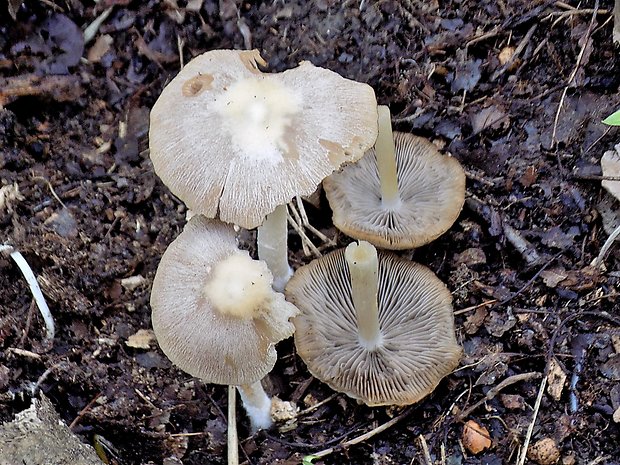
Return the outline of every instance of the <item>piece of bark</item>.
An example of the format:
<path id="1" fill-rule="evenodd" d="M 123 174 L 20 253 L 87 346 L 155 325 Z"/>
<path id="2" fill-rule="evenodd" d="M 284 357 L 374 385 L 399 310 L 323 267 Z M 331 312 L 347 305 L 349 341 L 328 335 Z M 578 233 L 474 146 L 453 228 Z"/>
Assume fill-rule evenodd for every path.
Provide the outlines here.
<path id="1" fill-rule="evenodd" d="M 41 394 L 40 399 L 34 398 L 29 408 L 17 414 L 13 421 L 0 425 L 0 465 L 30 464 L 45 465 L 63 464 L 82 465 L 101 465 L 101 461 L 92 447 L 82 443 L 69 429 L 57 413 L 49 400 Z"/>
<path id="2" fill-rule="evenodd" d="M 68 75 L 58 75 L 38 76 L 31 74 L 19 76 L 0 78 L 0 108 L 2 108 L 18 99 L 18 98 L 28 96 L 53 100 L 60 102 L 74 101 L 82 95 L 82 89 L 79 77 Z"/>

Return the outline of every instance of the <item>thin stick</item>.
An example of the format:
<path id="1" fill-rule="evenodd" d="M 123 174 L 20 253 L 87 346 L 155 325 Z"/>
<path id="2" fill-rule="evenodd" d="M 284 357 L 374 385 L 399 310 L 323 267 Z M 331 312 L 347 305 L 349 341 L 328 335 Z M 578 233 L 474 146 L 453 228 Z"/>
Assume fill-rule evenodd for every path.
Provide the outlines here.
<path id="1" fill-rule="evenodd" d="M 34 181 L 35 180 L 41 180 L 45 182 L 50 190 L 52 194 L 55 198 L 61 205 L 62 207 L 66 209 L 67 208 L 63 201 L 60 198 L 55 191 L 51 183 L 45 178 L 41 176 L 33 176 Z"/>
<path id="2" fill-rule="evenodd" d="M 523 465 L 526 459 L 527 452 L 533 431 L 536 421 L 543 395 L 547 380 L 546 374 L 542 379 L 536 400 L 533 414 L 532 419 L 528 427 L 524 443 L 522 447 L 520 455 L 516 465 Z"/>
<path id="3" fill-rule="evenodd" d="M 603 180 L 610 181 L 620 181 L 620 176 L 607 176 L 597 175 L 573 174 L 572 173 L 571 178 L 575 179 L 586 180 L 594 180 L 599 181 Z"/>
<path id="4" fill-rule="evenodd" d="M 492 299 L 473 306 L 468 307 L 454 312 L 454 315 L 458 315 L 469 312 L 469 311 L 476 310 L 479 308 L 491 305 L 499 301 L 496 299 Z"/>
<path id="5" fill-rule="evenodd" d="M 18 348 L 14 348 L 10 347 L 6 351 L 17 355 L 26 357 L 31 358 L 34 360 L 39 360 L 41 359 L 41 355 L 40 355 L 28 350 Z"/>
<path id="6" fill-rule="evenodd" d="M 37 280 L 32 270 L 22 254 L 9 245 L 3 244 L 0 247 L 0 252 L 8 252 L 19 268 L 27 282 L 34 299 L 44 320 L 46 328 L 46 334 L 44 342 L 52 343 L 55 335 L 55 326 L 52 314 L 43 295 Z"/>
<path id="7" fill-rule="evenodd" d="M 184 39 L 180 37 L 181 36 L 177 34 L 177 45 L 179 56 L 179 65 L 181 70 L 185 66 L 184 62 L 183 49 L 185 45 L 185 43 Z"/>
<path id="8" fill-rule="evenodd" d="M 503 74 L 506 70 L 510 68 L 517 58 L 518 58 L 525 47 L 528 44 L 537 28 L 537 24 L 533 24 L 530 28 L 515 49 L 510 59 L 498 70 L 491 76 L 490 81 L 493 82 Z"/>
<path id="9" fill-rule="evenodd" d="M 298 412 L 297 416 L 299 417 L 307 414 L 313 411 L 326 404 L 335 398 L 340 394 L 336 393 L 335 393 L 321 401 L 306 409 L 299 412 Z"/>
<path id="10" fill-rule="evenodd" d="M 338 446 L 325 449 L 319 452 L 311 454 L 315 457 L 318 458 L 324 457 L 331 454 L 337 450 L 361 443 L 388 429 L 403 419 L 411 413 L 414 409 L 410 408 L 382 425 L 368 432 L 350 440 L 344 442 Z"/>
<path id="11" fill-rule="evenodd" d="M 68 363 L 64 360 L 57 363 L 46 369 L 38 379 L 34 386 L 32 387 L 31 392 L 33 396 L 37 395 L 42 384 L 53 371 L 58 368 L 64 366 Z"/>
<path id="12" fill-rule="evenodd" d="M 520 381 L 527 381 L 541 376 L 541 373 L 537 372 L 529 372 L 511 376 L 503 380 L 499 384 L 488 391 L 484 398 L 483 398 L 470 407 L 460 413 L 461 414 L 456 415 L 456 419 L 460 421 L 467 417 L 476 409 L 485 402 L 492 400 L 496 396 L 505 388 Z"/>
<path id="13" fill-rule="evenodd" d="M 105 10 L 94 20 L 85 28 L 83 33 L 84 39 L 84 43 L 86 44 L 90 42 L 96 36 L 99 29 L 104 22 L 110 15 L 115 7 L 111 6 Z"/>
<path id="14" fill-rule="evenodd" d="M 433 465 L 433 462 L 431 458 L 427 443 L 423 435 L 421 434 L 420 434 L 417 439 L 423 452 L 424 462 L 425 465 Z"/>
<path id="15" fill-rule="evenodd" d="M 541 258 L 536 250 L 529 241 L 522 237 L 518 231 L 507 224 L 503 224 L 503 231 L 507 240 L 510 242 L 521 255 L 528 265 L 533 265 L 539 262 Z"/>
<path id="16" fill-rule="evenodd" d="M 287 212 L 287 218 L 288 222 L 295 231 L 300 236 L 302 245 L 302 249 L 304 256 L 308 257 L 310 255 L 310 251 L 307 243 L 311 243 L 309 239 L 305 234 L 302 228 L 298 223 L 293 217 L 290 212 Z M 290 211 L 293 211 L 292 207 Z"/>
<path id="17" fill-rule="evenodd" d="M 554 147 L 557 143 L 556 134 L 560 115 L 568 89 L 573 81 L 581 65 L 581 62 L 587 46 L 589 38 L 598 10 L 599 4 L 599 0 L 595 0 L 595 3 L 592 16 L 584 37 L 584 41 L 577 58 L 576 64 L 563 90 L 554 119 L 552 134 L 552 144 Z"/>
<path id="18" fill-rule="evenodd" d="M 228 452 L 228 457 L 227 461 L 228 465 L 239 465 L 238 444 L 238 440 L 236 418 L 236 386 L 228 386 L 228 426 L 227 430 Z"/>
<path id="19" fill-rule="evenodd" d="M 612 245 L 615 241 L 620 235 L 620 226 L 618 226 L 607 239 L 600 251 L 597 257 L 591 262 L 591 266 L 597 267 L 598 268 L 602 268 L 603 264 L 603 260 Z"/>
<path id="20" fill-rule="evenodd" d="M 73 430 L 75 427 L 81 420 L 88 410 L 90 410 L 95 404 L 97 400 L 102 394 L 102 392 L 98 392 L 93 398 L 77 415 L 72 422 L 68 426 L 70 430 Z"/>
<path id="21" fill-rule="evenodd" d="M 335 246 L 336 242 L 328 237 L 319 230 L 312 225 L 309 220 L 303 204 L 303 202 L 300 196 L 296 196 L 295 199 L 303 227 L 309 230 L 315 235 L 322 241 L 326 244 L 330 246 Z"/>

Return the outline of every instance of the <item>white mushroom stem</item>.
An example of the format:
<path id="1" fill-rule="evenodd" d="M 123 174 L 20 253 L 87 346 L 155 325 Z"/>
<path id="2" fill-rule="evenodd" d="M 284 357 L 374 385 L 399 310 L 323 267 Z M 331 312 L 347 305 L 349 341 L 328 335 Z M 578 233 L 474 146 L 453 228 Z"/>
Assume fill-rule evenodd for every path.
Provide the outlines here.
<path id="1" fill-rule="evenodd" d="M 228 452 L 227 461 L 228 465 L 239 465 L 238 444 L 238 438 L 236 420 L 236 390 L 234 386 L 228 386 L 228 423 L 227 432 Z"/>
<path id="2" fill-rule="evenodd" d="M 375 146 L 377 165 L 380 183 L 382 206 L 387 209 L 395 209 L 400 205 L 401 201 L 399 192 L 397 171 L 395 149 L 391 123 L 391 115 L 388 106 L 379 105 L 378 108 L 379 119 L 378 120 L 378 135 Z"/>
<path id="3" fill-rule="evenodd" d="M 252 384 L 237 386 L 239 392 L 243 403 L 251 423 L 251 428 L 254 432 L 260 429 L 267 429 L 271 427 L 273 423 L 271 416 L 271 400 L 264 390 L 260 381 L 258 381 Z"/>
<path id="4" fill-rule="evenodd" d="M 267 216 L 264 222 L 258 229 L 258 234 L 257 243 L 259 259 L 265 261 L 273 276 L 273 289 L 280 292 L 282 291 L 292 275 L 292 270 L 288 263 L 287 246 L 288 227 L 287 220 L 287 205 L 281 205 L 276 208 L 276 210 Z"/>
<path id="5" fill-rule="evenodd" d="M 378 258 L 376 248 L 366 241 L 359 241 L 359 244 L 353 243 L 349 244 L 344 252 L 350 274 L 353 304 L 357 315 L 357 322 L 360 344 L 370 351 L 374 350 L 381 344 L 382 340 L 379 324 L 378 301 Z"/>
<path id="6" fill-rule="evenodd" d="M 10 245 L 2 244 L 0 246 L 0 252 L 4 252 L 9 253 L 11 257 L 15 262 L 19 268 L 27 282 L 37 306 L 43 318 L 45 324 L 46 330 L 45 342 L 52 343 L 55 335 L 55 326 L 53 317 L 36 278 L 31 268 L 21 253 Z"/>

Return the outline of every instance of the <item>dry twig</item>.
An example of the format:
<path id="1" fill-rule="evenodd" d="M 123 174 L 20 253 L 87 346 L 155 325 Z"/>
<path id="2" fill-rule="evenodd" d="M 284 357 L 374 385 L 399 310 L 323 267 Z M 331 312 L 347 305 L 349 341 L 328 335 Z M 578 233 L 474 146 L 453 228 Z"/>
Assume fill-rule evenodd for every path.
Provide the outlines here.
<path id="1" fill-rule="evenodd" d="M 595 0 L 595 4 L 588 28 L 585 33 L 584 39 L 574 68 L 563 90 L 554 119 L 551 142 L 553 147 L 557 144 L 557 140 L 556 136 L 560 115 L 568 90 L 576 76 L 581 64 L 582 59 L 585 52 L 592 29 L 597 15 L 599 4 L 599 0 Z"/>
<path id="2" fill-rule="evenodd" d="M 515 61 L 520 55 L 524 49 L 531 39 L 534 33 L 537 28 L 537 24 L 533 24 L 527 32 L 518 45 L 515 49 L 512 55 L 508 61 L 503 65 L 491 76 L 490 81 L 493 82 L 508 70 L 512 66 Z"/>
<path id="3" fill-rule="evenodd" d="M 457 421 L 461 421 L 470 415 L 470 414 L 484 403 L 491 400 L 499 394 L 504 389 L 509 386 L 518 382 L 539 378 L 542 374 L 538 372 L 529 372 L 511 376 L 505 379 L 488 391 L 484 398 L 483 398 L 470 407 L 458 414 L 455 418 Z"/>
<path id="4" fill-rule="evenodd" d="M 414 409 L 410 407 L 400 414 L 387 422 L 375 428 L 370 431 L 350 440 L 346 441 L 335 447 L 331 447 L 312 454 L 314 457 L 319 458 L 329 455 L 338 450 L 361 443 L 390 428 L 409 415 Z"/>
<path id="5" fill-rule="evenodd" d="M 525 461 L 529 444 L 536 421 L 547 380 L 546 374 L 542 379 L 538 393 L 535 403 L 532 419 L 528 427 L 525 439 L 522 447 L 521 452 L 517 461 L 517 465 L 523 465 Z M 546 368 L 545 372 L 548 370 Z"/>

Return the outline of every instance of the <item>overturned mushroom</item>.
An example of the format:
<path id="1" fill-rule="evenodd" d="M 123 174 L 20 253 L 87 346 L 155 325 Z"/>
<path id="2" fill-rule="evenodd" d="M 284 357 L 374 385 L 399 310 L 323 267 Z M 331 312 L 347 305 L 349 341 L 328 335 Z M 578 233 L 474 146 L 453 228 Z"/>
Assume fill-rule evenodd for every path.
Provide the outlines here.
<path id="1" fill-rule="evenodd" d="M 237 248 L 233 226 L 199 216 L 193 216 L 183 231 L 164 253 L 155 276 L 151 296 L 152 318 L 153 328 L 161 348 L 171 361 L 184 371 L 207 382 L 238 386 L 254 428 L 270 426 L 269 410 L 270 404 L 259 382 L 273 367 L 276 360 L 275 343 L 292 335 L 294 328 L 289 319 L 297 313 L 295 306 L 285 301 L 283 295 L 271 289 L 272 275 L 264 262 L 251 259 L 248 253 Z"/>
<path id="2" fill-rule="evenodd" d="M 166 185 L 193 211 L 250 229 L 261 225 L 266 217 L 280 206 L 278 217 L 268 223 L 270 230 L 259 234 L 261 254 L 273 271 L 276 283 L 283 287 L 290 272 L 286 256 L 286 211 L 284 205 L 297 195 L 310 195 L 321 181 L 344 163 L 356 161 L 374 142 L 377 132 L 377 113 L 374 92 L 369 86 L 346 79 L 334 72 L 303 62 L 297 68 L 275 74 L 263 73 L 258 67 L 267 65 L 257 51 L 215 50 L 196 57 L 184 67 L 163 91 L 152 110 L 149 134 L 151 158 L 156 172 Z"/>
<path id="3" fill-rule="evenodd" d="M 428 268 L 387 253 L 379 252 L 369 243 L 361 241 L 322 257 L 299 269 L 286 287 L 286 297 L 302 311 L 293 321 L 296 327 L 295 342 L 299 354 L 313 375 L 331 387 L 371 406 L 384 405 L 404 405 L 416 402 L 432 392 L 441 379 L 458 366 L 461 350 L 455 338 L 451 295 L 447 288 Z"/>
<path id="4" fill-rule="evenodd" d="M 441 155 L 434 145 L 425 139 L 405 133 L 392 133 L 389 109 L 379 105 L 379 135 L 374 149 L 369 150 L 362 159 L 325 179 L 323 185 L 333 213 L 334 225 L 351 237 L 368 241 L 379 247 L 390 249 L 405 249 L 418 247 L 432 241 L 448 230 L 457 218 L 463 206 L 465 190 L 465 174 L 458 161 L 452 157 Z"/>

